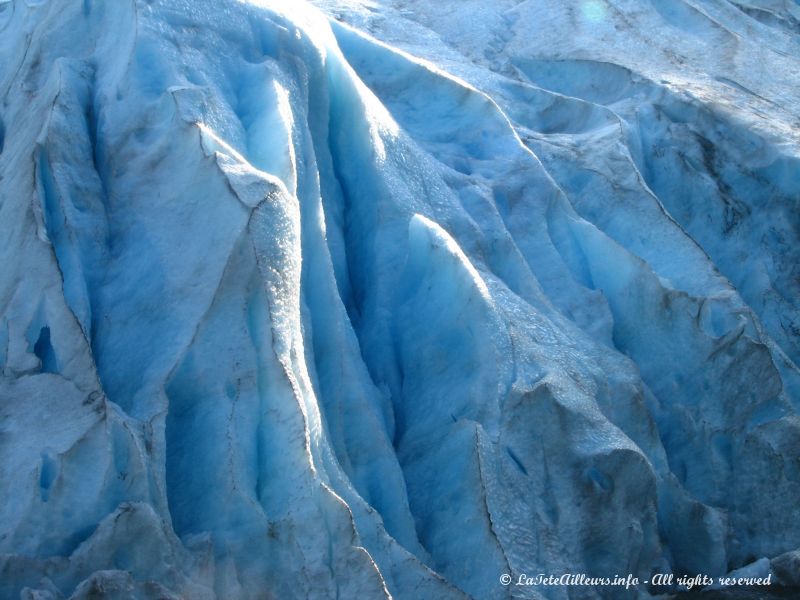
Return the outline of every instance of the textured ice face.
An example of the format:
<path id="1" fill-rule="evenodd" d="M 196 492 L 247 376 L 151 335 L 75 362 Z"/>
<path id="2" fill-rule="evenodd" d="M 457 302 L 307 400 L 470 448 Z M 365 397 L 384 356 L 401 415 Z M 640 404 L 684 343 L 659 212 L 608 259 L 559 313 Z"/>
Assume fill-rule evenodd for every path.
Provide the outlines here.
<path id="1" fill-rule="evenodd" d="M 301 3 L 24 1 L 0 3 L 0 458 L 0 596 L 12 598 L 407 598 L 604 597 L 608 589 L 502 587 L 500 575 L 583 573 L 594 576 L 700 573 L 720 575 L 766 556 L 784 574 L 800 542 L 800 522 L 793 516 L 800 496 L 797 343 L 797 139 L 779 115 L 798 115 L 789 89 L 746 80 L 764 96 L 719 107 L 717 89 L 680 91 L 654 77 L 672 74 L 670 56 L 643 61 L 640 73 L 623 59 L 632 39 L 658 24 L 720 43 L 719 22 L 781 56 L 779 69 L 792 63 L 794 8 L 721 9 L 685 3 L 549 2 L 534 15 L 530 3 L 398 4 L 319 3 L 322 8 L 428 60 L 415 59 Z M 695 42 L 680 42 L 697 79 L 729 86 L 745 67 L 714 63 Z M 578 19 L 572 49 L 601 48 L 590 61 L 553 46 L 536 14 L 563 32 L 563 19 Z M 596 43 L 622 14 L 632 19 L 610 45 Z M 762 101 L 776 103 L 767 125 L 756 123 Z M 645 585 L 615 597 L 647 596 Z M 542 42 L 519 33 L 537 25 Z"/>

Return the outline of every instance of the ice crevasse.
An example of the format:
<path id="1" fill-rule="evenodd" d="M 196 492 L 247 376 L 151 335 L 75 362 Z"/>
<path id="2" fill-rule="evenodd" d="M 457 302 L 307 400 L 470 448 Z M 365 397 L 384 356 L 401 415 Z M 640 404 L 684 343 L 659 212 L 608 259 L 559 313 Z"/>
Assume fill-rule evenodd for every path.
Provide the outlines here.
<path id="1" fill-rule="evenodd" d="M 645 598 L 658 590 L 502 586 L 500 574 L 632 574 L 645 582 L 653 572 L 720 575 L 760 560 L 788 585 L 800 557 L 800 439 L 797 316 L 797 146 L 765 138 L 766 166 L 757 173 L 785 217 L 769 265 L 750 279 L 732 257 L 751 241 L 714 235 L 680 219 L 671 175 L 698 193 L 716 172 L 709 157 L 725 139 L 705 140 L 706 163 L 683 151 L 693 177 L 634 155 L 630 163 L 599 163 L 623 188 L 642 171 L 663 202 L 657 212 L 613 207 L 614 186 L 589 199 L 570 159 L 524 135 L 564 120 L 643 139 L 675 139 L 658 117 L 636 128 L 597 99 L 580 99 L 581 66 L 519 62 L 517 68 L 539 84 L 517 83 L 505 100 L 300 2 L 149 0 L 10 0 L 0 7 L 0 597 L 44 600 L 66 598 L 399 598 Z M 657 106 L 676 118 L 690 108 L 659 98 Z"/>

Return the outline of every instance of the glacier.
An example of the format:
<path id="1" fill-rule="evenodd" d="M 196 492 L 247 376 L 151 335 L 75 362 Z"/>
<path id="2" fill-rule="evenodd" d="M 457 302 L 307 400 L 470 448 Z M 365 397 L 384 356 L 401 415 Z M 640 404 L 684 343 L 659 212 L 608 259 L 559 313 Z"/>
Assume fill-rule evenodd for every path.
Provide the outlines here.
<path id="1" fill-rule="evenodd" d="M 800 586 L 800 6 L 795 0 L 583 0 L 425 2 L 419 0 L 0 0 L 0 598 L 27 600 L 336 598 L 475 599 L 649 598 L 679 590 L 645 583 L 655 574 L 771 576 L 777 586 Z M 537 574 L 637 577 L 634 587 L 502 585 Z"/>

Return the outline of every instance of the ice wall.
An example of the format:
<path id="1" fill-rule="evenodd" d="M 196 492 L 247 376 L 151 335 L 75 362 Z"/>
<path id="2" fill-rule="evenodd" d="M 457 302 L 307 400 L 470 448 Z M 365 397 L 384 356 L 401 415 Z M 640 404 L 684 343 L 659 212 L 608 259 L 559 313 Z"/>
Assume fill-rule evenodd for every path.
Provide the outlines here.
<path id="1" fill-rule="evenodd" d="M 762 170 L 726 158 L 754 137 L 745 126 L 725 131 L 699 107 L 636 81 L 624 70 L 517 60 L 518 82 L 499 97 L 297 2 L 44 1 L 0 3 L 0 500 L 0 598 L 495 598 L 648 597 L 647 585 L 632 590 L 503 588 L 500 574 L 581 572 L 598 576 L 660 572 L 719 574 L 800 548 L 800 523 L 793 515 L 800 497 L 797 332 L 779 325 L 797 318 L 793 281 L 797 147 L 761 138 Z M 735 244 L 717 231 L 731 214 L 716 205 L 720 194 L 751 199 Z M 582 145 L 567 137 L 560 151 L 524 133 L 538 127 L 603 132 Z M 638 129 L 605 107 L 644 85 Z M 602 136 L 641 140 L 625 162 L 608 151 Z M 736 254 L 754 238 L 765 241 L 745 261 Z"/>

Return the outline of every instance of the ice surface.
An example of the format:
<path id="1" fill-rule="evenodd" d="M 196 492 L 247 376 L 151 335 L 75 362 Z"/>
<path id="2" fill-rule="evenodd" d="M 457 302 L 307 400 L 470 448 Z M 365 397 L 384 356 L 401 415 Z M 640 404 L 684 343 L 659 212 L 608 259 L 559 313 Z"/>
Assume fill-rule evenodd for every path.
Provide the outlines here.
<path id="1" fill-rule="evenodd" d="M 0 598 L 11 598 L 639 598 L 665 590 L 502 586 L 500 575 L 584 573 L 590 576 L 677 574 L 774 573 L 790 584 L 800 542 L 800 371 L 797 201 L 800 193 L 797 5 L 781 2 L 583 0 L 532 2 L 302 2 L 13 0 L 0 3 Z"/>

